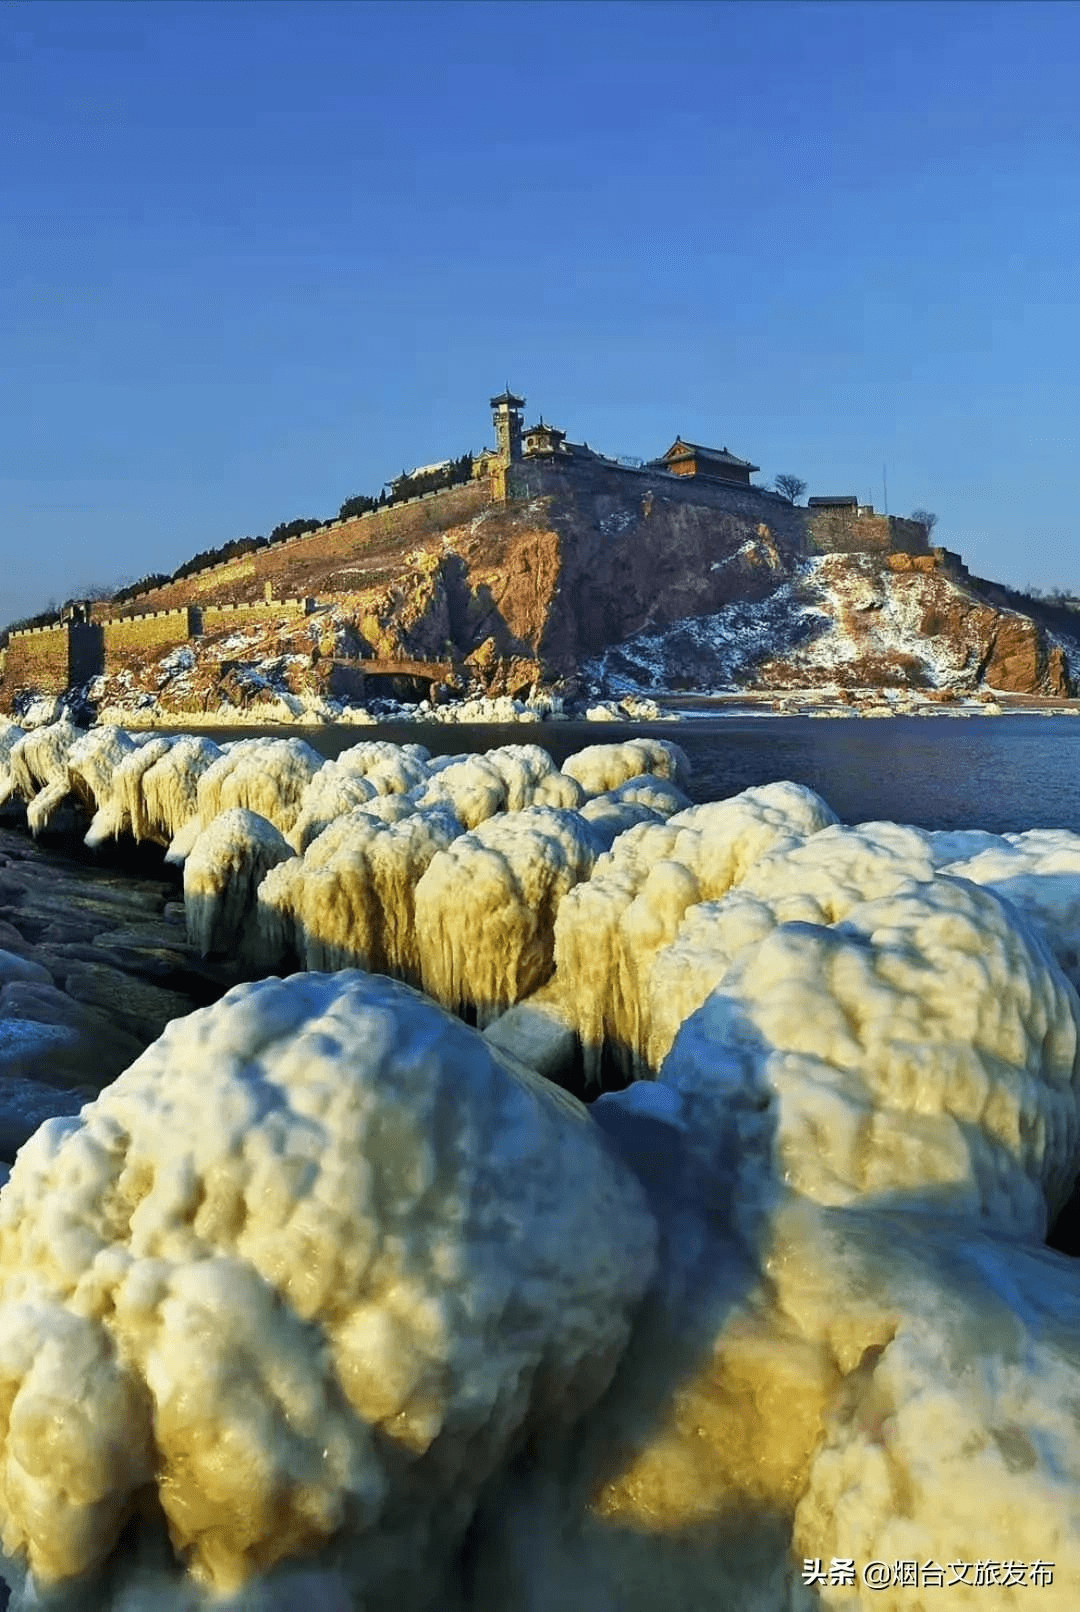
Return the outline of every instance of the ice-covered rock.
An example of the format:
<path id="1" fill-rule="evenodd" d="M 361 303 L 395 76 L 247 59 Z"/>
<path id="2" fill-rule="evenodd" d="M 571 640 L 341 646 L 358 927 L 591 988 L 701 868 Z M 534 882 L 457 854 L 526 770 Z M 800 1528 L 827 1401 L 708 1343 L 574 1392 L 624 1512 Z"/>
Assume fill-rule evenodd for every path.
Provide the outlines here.
<path id="1" fill-rule="evenodd" d="M 481 1025 L 545 983 L 554 968 L 554 918 L 567 891 L 589 876 L 601 847 L 581 815 L 544 806 L 494 816 L 472 831 L 456 839 L 434 857 L 415 889 L 415 912 L 424 989 L 452 1010 L 474 1009 Z"/>
<path id="2" fill-rule="evenodd" d="M 329 825 L 307 848 L 302 858 L 293 858 L 270 871 L 258 889 L 255 925 L 260 966 L 275 967 L 294 955 L 309 970 L 358 966 L 394 975 L 413 984 L 420 984 L 422 939 L 417 933 L 414 890 L 434 856 L 462 832 L 461 824 L 443 807 L 421 807 L 402 795 L 379 796 Z"/>
<path id="3" fill-rule="evenodd" d="M 672 741 L 647 738 L 639 738 L 620 744 L 590 746 L 568 758 L 563 764 L 562 771 L 580 783 L 587 795 L 598 795 L 614 789 L 634 777 L 649 774 L 668 779 L 684 790 L 690 779 L 690 762 L 684 751 Z"/>
<path id="4" fill-rule="evenodd" d="M 0 719 L 0 806 L 5 805 L 16 792 L 15 772 L 11 757 L 12 748 L 25 736 L 26 730 L 18 724 Z"/>
<path id="5" fill-rule="evenodd" d="M 791 850 L 837 821 L 830 808 L 814 792 L 787 782 L 753 788 L 728 800 L 691 807 L 662 821 L 644 822 L 623 831 L 597 863 L 591 877 L 566 894 L 555 922 L 555 956 L 560 982 L 577 1012 L 587 1078 L 600 1081 L 603 1050 L 623 1075 L 647 1070 L 650 1031 L 648 979 L 656 956 L 674 942 L 687 911 L 700 903 L 714 901 L 745 878 L 756 862 L 770 853 Z M 630 801 L 622 810 L 649 810 Z M 695 1007 L 716 980 L 711 977 Z"/>
<path id="6" fill-rule="evenodd" d="M 203 771 L 197 782 L 198 815 L 203 828 L 208 827 L 217 815 L 231 808 L 244 808 L 264 817 L 284 834 L 291 829 L 300 812 L 303 795 L 311 779 L 324 764 L 323 758 L 306 741 L 295 739 L 251 739 L 232 744 Z"/>
<path id="7" fill-rule="evenodd" d="M 43 831 L 69 796 L 70 790 L 67 769 L 68 753 L 82 734 L 67 717 L 26 732 L 10 746 L 8 757 L 13 791 L 26 802 L 28 822 L 34 835 Z"/>
<path id="8" fill-rule="evenodd" d="M 291 857 L 291 848 L 271 822 L 246 808 L 233 807 L 215 816 L 208 827 L 200 831 L 184 862 L 184 903 L 188 937 L 203 956 L 218 952 L 245 957 L 256 943 L 255 935 L 247 932 L 255 928 L 256 892 L 269 868 Z"/>
<path id="9" fill-rule="evenodd" d="M 640 1187 L 575 1101 L 498 1057 L 482 1038 L 400 983 L 351 972 L 262 981 L 176 1023 L 79 1118 L 49 1120 L 21 1149 L 0 1201 L 0 1498 L 6 1571 L 34 1596 L 70 1594 L 70 1605 L 200 1607 L 263 1583 L 266 1597 L 295 1591 L 304 1566 L 311 1606 L 446 1605 L 450 1571 L 489 1480 L 529 1437 L 544 1442 L 574 1425 L 606 1389 L 628 1339 L 632 1314 L 654 1271 L 655 1228 Z M 237 1606 L 297 1606 L 297 1600 L 237 1600 Z"/>
<path id="10" fill-rule="evenodd" d="M 984 885 L 1010 901 L 1043 930 L 1061 967 L 1080 990 L 1080 835 L 1066 830 L 1032 830 L 998 837 L 983 836 L 983 844 L 970 847 L 969 853 L 944 863 L 940 871 Z"/>

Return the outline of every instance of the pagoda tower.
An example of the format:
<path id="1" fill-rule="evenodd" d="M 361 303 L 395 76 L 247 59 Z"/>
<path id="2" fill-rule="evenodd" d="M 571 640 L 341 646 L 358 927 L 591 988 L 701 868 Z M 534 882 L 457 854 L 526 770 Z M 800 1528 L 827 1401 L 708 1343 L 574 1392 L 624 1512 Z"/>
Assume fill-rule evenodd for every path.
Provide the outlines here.
<path id="1" fill-rule="evenodd" d="M 490 399 L 496 436 L 498 458 L 503 469 L 522 459 L 522 412 L 526 399 L 512 394 L 507 386 L 503 393 Z"/>

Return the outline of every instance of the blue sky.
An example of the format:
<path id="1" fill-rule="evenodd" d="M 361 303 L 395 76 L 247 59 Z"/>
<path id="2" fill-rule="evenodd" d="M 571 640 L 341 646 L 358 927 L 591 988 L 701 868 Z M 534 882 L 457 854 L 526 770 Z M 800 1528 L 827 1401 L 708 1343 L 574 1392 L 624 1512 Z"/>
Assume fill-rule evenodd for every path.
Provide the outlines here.
<path id="1" fill-rule="evenodd" d="M 0 623 L 95 583 L 169 570 L 196 551 L 300 515 L 331 516 L 347 495 L 373 490 L 406 467 L 479 448 L 492 438 L 486 399 L 508 381 L 545 417 L 605 452 L 655 456 L 679 433 L 752 459 L 764 474 L 799 473 L 814 493 L 853 492 L 881 507 L 885 464 L 890 512 L 936 509 L 939 536 L 984 576 L 1080 590 L 1075 484 L 1080 278 L 1080 7 L 1060 4 L 840 3 L 363 3 L 105 4 L 0 3 L 0 433 Z"/>

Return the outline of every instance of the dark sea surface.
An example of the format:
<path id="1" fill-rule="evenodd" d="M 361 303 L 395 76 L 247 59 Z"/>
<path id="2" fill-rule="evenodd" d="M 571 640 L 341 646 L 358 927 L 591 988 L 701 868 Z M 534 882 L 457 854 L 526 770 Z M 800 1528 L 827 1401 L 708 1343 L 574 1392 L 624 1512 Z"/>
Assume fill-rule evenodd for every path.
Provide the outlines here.
<path id="1" fill-rule="evenodd" d="M 201 729 L 215 739 L 300 736 L 329 759 L 365 738 L 420 743 L 436 754 L 480 751 L 507 744 L 538 743 L 559 763 L 588 745 L 617 742 L 641 735 L 672 739 L 686 751 L 694 767 L 690 793 L 696 802 L 725 798 L 753 785 L 787 779 L 812 787 L 848 823 L 887 819 L 930 829 L 981 828 L 999 834 L 1046 826 L 1080 831 L 1080 718 L 1030 715 L 829 720 L 797 717 L 713 717 L 635 725 L 581 722 L 490 725 L 393 723 L 319 728 Z"/>

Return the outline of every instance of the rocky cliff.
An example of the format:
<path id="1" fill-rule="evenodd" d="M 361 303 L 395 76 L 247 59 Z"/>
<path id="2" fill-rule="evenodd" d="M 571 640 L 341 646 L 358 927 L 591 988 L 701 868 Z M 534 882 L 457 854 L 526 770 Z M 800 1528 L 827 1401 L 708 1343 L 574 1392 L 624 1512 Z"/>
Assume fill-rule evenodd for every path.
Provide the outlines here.
<path id="1" fill-rule="evenodd" d="M 1074 694 L 1080 674 L 1080 614 L 1037 620 L 999 586 L 973 578 L 946 552 L 810 555 L 788 506 L 753 489 L 740 489 L 728 508 L 704 507 L 646 477 L 578 479 L 568 476 L 540 482 L 541 494 L 499 506 L 474 487 L 411 507 L 389 523 L 356 521 L 160 591 L 132 608 L 168 609 L 200 623 L 181 647 L 129 659 L 99 684 L 99 696 L 109 700 L 143 690 L 207 709 L 219 689 L 238 699 L 261 678 L 296 692 L 349 693 L 347 662 L 368 660 L 453 663 L 452 686 L 519 695 L 538 683 L 569 693 L 824 686 L 978 689 L 1056 696 Z M 313 613 L 275 616 L 266 592 L 277 598 L 315 599 Z"/>
<path id="2" fill-rule="evenodd" d="M 393 582 L 350 601 L 361 651 L 388 658 L 459 659 L 488 692 L 517 692 L 536 681 L 647 689 L 813 686 L 819 685 L 978 688 L 1057 696 L 1073 693 L 1080 670 L 1080 615 L 1072 639 L 1007 604 L 1002 590 L 931 554 L 799 555 L 763 521 L 753 526 L 745 515 L 695 507 L 646 490 L 640 497 L 582 493 L 571 485 L 564 491 L 503 509 L 493 506 L 407 555 Z M 321 579 L 309 572 L 304 585 L 318 595 Z"/>

